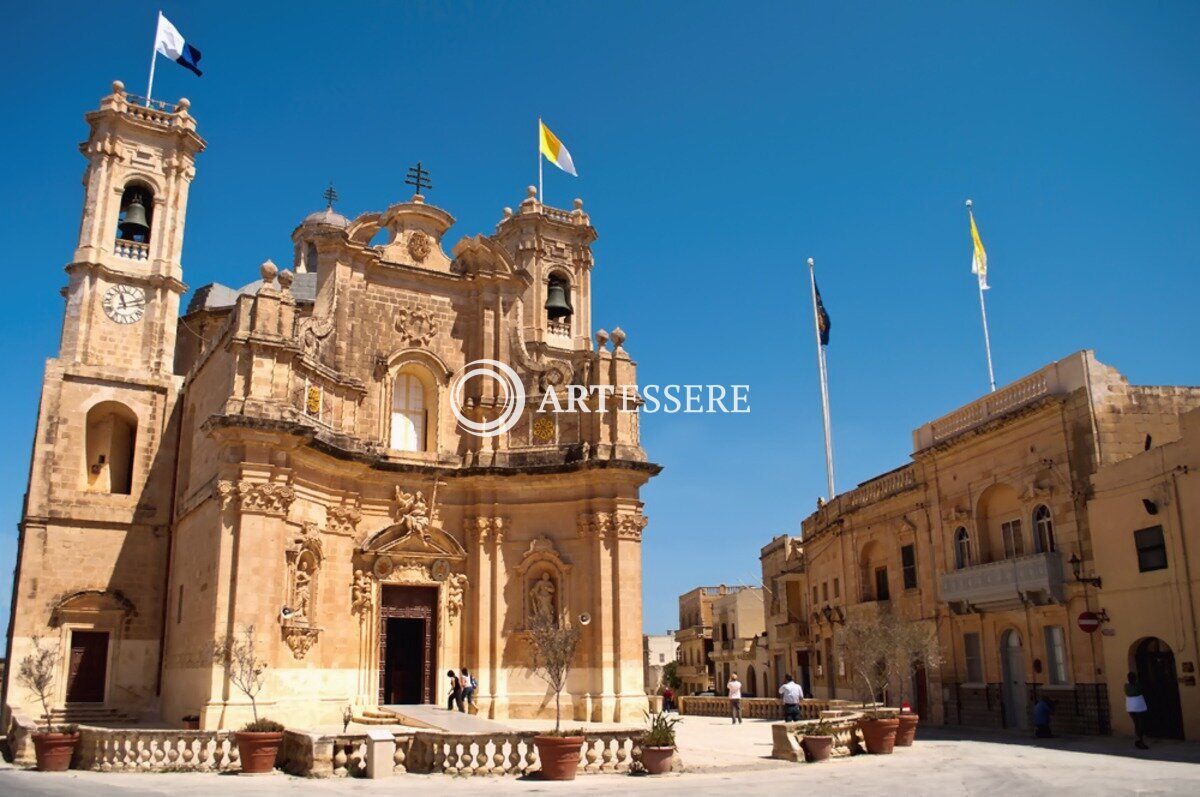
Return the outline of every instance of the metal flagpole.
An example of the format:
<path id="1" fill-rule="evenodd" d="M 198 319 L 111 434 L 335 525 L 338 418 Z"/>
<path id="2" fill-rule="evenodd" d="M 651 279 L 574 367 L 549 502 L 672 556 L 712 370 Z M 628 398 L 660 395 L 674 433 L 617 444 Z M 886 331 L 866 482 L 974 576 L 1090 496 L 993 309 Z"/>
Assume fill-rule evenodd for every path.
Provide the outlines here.
<path id="1" fill-rule="evenodd" d="M 817 294 L 815 280 L 815 259 L 809 258 L 807 262 L 810 272 L 810 282 L 813 307 L 822 404 L 826 466 L 829 500 L 833 499 L 835 495 L 830 415 L 825 354 L 821 341 L 821 332 L 817 301 Z"/>
<path id="2" fill-rule="evenodd" d="M 149 74 L 148 86 L 146 96 L 146 106 L 150 108 L 151 102 L 153 81 L 156 62 L 157 48 L 158 32 L 162 14 L 161 9 L 158 15 L 158 21 L 156 21 L 154 40 L 152 47 L 152 56 Z"/>
<path id="3" fill-rule="evenodd" d="M 538 200 L 539 204 L 543 202 L 543 158 L 540 146 L 542 123 L 540 116 L 538 122 L 537 148 L 538 168 Z"/>
<path id="4" fill-rule="evenodd" d="M 991 392 L 995 392 L 996 389 L 990 345 L 983 286 L 982 280 L 980 280 L 979 291 L 983 329 L 988 370 L 990 387 Z"/>

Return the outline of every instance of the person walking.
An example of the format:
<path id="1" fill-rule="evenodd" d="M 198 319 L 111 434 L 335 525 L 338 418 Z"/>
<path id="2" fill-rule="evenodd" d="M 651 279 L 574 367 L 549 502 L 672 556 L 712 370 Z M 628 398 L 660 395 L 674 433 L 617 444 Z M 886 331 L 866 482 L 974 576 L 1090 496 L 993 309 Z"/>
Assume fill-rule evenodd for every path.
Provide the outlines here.
<path id="1" fill-rule="evenodd" d="M 793 680 L 791 674 L 784 674 L 785 681 L 778 690 L 783 703 L 786 722 L 796 722 L 800 720 L 800 702 L 804 697 L 802 687 Z"/>
<path id="2" fill-rule="evenodd" d="M 447 676 L 450 681 L 450 690 L 448 695 L 447 710 L 452 712 L 456 705 L 459 712 L 464 712 L 463 699 L 463 693 L 460 679 L 452 669 L 447 671 Z"/>
<path id="3" fill-rule="evenodd" d="M 675 710 L 674 699 L 674 692 L 669 685 L 663 689 L 662 695 L 663 699 L 663 712 L 671 712 Z"/>
<path id="4" fill-rule="evenodd" d="M 1135 747 L 1144 750 L 1149 749 L 1144 740 L 1144 727 L 1145 715 L 1148 710 L 1148 706 L 1144 696 L 1143 689 L 1137 674 L 1133 672 L 1129 672 L 1124 688 L 1126 709 L 1132 719 L 1136 736 Z"/>
<path id="5" fill-rule="evenodd" d="M 742 685 L 736 672 L 731 675 L 727 685 L 727 691 L 730 701 L 731 719 L 733 724 L 740 724 L 743 722 L 742 717 L 741 705 L 742 693 Z"/>
<path id="6" fill-rule="evenodd" d="M 461 670 L 460 683 L 463 690 L 463 698 L 466 704 L 467 711 L 474 713 L 477 709 L 475 697 L 478 685 L 476 679 L 469 672 L 468 668 L 464 667 Z"/>
<path id="7" fill-rule="evenodd" d="M 1035 729 L 1035 737 L 1040 738 L 1053 738 L 1050 726 L 1050 719 L 1054 709 L 1054 702 L 1042 695 L 1035 704 L 1033 713 Z"/>

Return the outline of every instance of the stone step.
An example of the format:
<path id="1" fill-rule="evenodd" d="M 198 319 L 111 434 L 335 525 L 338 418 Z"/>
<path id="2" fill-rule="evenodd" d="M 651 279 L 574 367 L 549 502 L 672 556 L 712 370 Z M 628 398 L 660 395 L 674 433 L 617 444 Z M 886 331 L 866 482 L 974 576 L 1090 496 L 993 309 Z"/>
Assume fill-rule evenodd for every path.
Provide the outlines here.
<path id="1" fill-rule="evenodd" d="M 43 713 L 37 720 L 42 723 L 49 722 L 58 724 L 71 723 L 94 724 L 98 723 L 113 724 L 137 724 L 138 720 L 117 709 L 97 706 L 66 706 L 68 707 L 51 709 L 49 718 Z"/>

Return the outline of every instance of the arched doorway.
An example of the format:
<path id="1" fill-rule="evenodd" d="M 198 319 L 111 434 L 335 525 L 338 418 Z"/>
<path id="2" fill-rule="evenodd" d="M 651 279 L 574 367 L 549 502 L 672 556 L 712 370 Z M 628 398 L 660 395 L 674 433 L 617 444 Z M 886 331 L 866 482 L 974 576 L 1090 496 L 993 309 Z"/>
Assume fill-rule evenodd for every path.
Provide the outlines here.
<path id="1" fill-rule="evenodd" d="M 1134 666 L 1142 685 L 1147 707 L 1145 726 L 1145 733 L 1153 738 L 1184 739 L 1180 700 L 1174 654 L 1168 644 L 1157 638 L 1147 638 L 1137 644 L 1134 653 Z"/>
<path id="2" fill-rule="evenodd" d="M 747 668 L 746 688 L 745 691 L 748 696 L 757 696 L 757 683 L 756 674 L 754 669 L 752 666 Z"/>
<path id="3" fill-rule="evenodd" d="M 1002 694 L 1005 722 L 1006 727 L 1027 728 L 1025 665 L 1021 639 L 1019 633 L 1014 630 L 1008 630 L 1001 636 L 1000 653 L 1002 661 Z"/>

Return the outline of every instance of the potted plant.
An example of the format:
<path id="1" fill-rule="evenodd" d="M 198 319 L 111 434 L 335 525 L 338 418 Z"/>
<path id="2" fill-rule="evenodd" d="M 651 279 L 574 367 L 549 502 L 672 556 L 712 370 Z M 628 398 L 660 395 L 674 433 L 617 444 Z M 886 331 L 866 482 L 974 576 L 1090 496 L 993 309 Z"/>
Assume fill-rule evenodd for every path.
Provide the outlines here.
<path id="1" fill-rule="evenodd" d="M 905 709 L 912 694 L 913 680 L 918 669 L 931 670 L 937 668 L 942 661 L 937 638 L 934 631 L 918 622 L 898 622 L 894 629 L 894 655 L 888 659 L 893 669 L 892 680 L 898 682 L 901 710 L 897 717 L 899 724 L 895 741 L 896 746 L 912 746 L 920 719 L 917 713 Z"/>
<path id="2" fill-rule="evenodd" d="M 80 735 L 75 725 L 53 726 L 50 709 L 50 703 L 55 675 L 60 657 L 58 645 L 43 647 L 39 636 L 33 636 L 33 650 L 21 660 L 17 673 L 17 683 L 34 693 L 41 703 L 46 724 L 43 732 L 33 732 L 32 738 L 35 749 L 37 771 L 66 771 L 69 767 Z"/>
<path id="3" fill-rule="evenodd" d="M 185 730 L 199 730 L 199 726 L 200 716 L 195 714 L 184 715 L 181 720 Z"/>
<path id="4" fill-rule="evenodd" d="M 802 737 L 800 743 L 805 755 L 806 761 L 813 763 L 825 761 L 832 757 L 834 742 L 834 728 L 832 724 L 826 721 L 819 721 L 802 729 Z"/>
<path id="5" fill-rule="evenodd" d="M 654 775 L 668 773 L 671 769 L 672 760 L 676 747 L 674 726 L 682 720 L 678 718 L 668 718 L 665 712 L 652 714 L 645 713 L 650 725 L 640 740 L 642 764 L 647 774 Z"/>
<path id="6" fill-rule="evenodd" d="M 896 652 L 895 648 L 897 620 L 890 614 L 856 614 L 846 620 L 837 638 L 837 651 L 857 687 L 863 706 L 875 706 L 877 697 L 887 685 L 890 663 Z M 875 754 L 888 754 L 892 752 L 899 721 L 892 713 L 867 709 L 858 725 L 868 752 Z"/>
<path id="7" fill-rule="evenodd" d="M 565 687 L 581 635 L 580 628 L 560 623 L 548 612 L 539 612 L 535 616 L 529 630 L 532 660 L 531 669 L 548 684 L 555 694 L 555 728 L 552 733 L 536 735 L 534 739 L 541 764 L 541 777 L 548 780 L 573 780 L 579 763 L 584 737 L 582 731 L 561 731 L 561 692 Z"/>
<path id="8" fill-rule="evenodd" d="M 256 697 L 265 683 L 266 662 L 258 657 L 254 626 L 250 625 L 245 628 L 241 637 L 231 636 L 224 641 L 214 644 L 214 661 L 224 668 L 228 679 L 250 699 L 254 719 L 235 733 L 243 774 L 260 774 L 272 771 L 279 748 L 282 742 L 284 725 L 257 715 Z"/>

